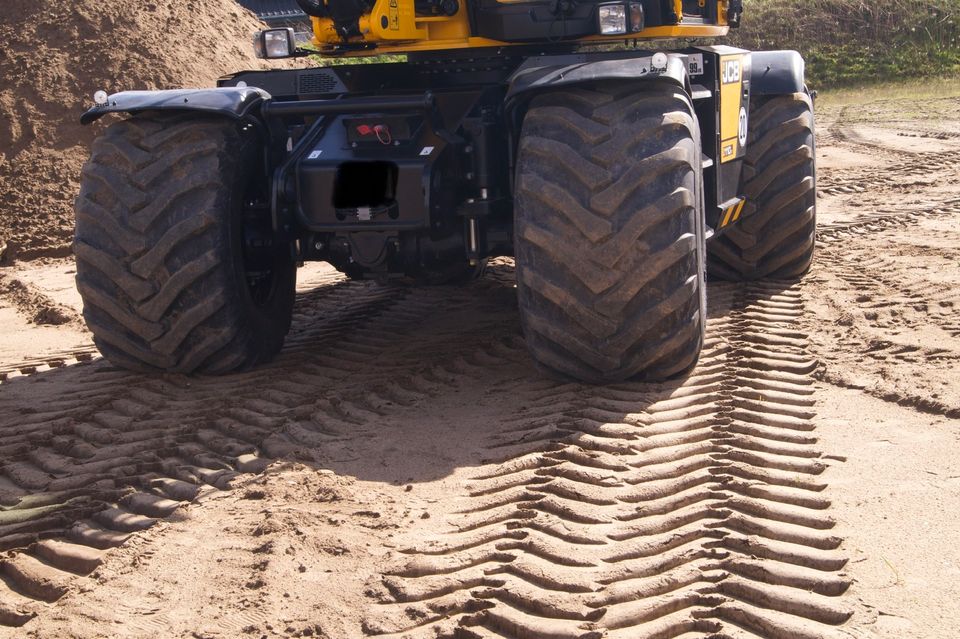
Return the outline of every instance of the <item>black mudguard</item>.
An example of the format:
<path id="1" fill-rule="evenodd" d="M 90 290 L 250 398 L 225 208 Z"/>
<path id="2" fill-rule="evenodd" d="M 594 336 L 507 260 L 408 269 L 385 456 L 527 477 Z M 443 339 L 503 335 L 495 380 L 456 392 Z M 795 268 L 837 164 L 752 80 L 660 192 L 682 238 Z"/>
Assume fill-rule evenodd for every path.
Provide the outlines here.
<path id="1" fill-rule="evenodd" d="M 751 90 L 754 95 L 779 95 L 806 92 L 804 76 L 804 60 L 798 52 L 790 50 L 779 50 L 777 51 L 754 51 L 751 55 L 752 63 Z"/>
<path id="2" fill-rule="evenodd" d="M 133 114 L 146 111 L 192 111 L 222 115 L 236 119 L 242 118 L 271 97 L 269 93 L 255 87 L 223 87 L 222 88 L 143 91 L 125 91 L 110 95 L 106 104 L 93 107 L 84 113 L 80 118 L 81 124 L 89 124 L 109 113 L 122 113 Z"/>
<path id="3" fill-rule="evenodd" d="M 666 81 L 674 83 L 681 89 L 689 91 L 686 54 L 667 53 L 666 69 L 653 69 L 651 63 L 653 54 L 649 52 L 637 52 L 636 57 L 625 57 L 626 53 L 621 51 L 614 54 L 594 53 L 540 56 L 527 59 L 508 79 L 508 89 L 505 100 L 507 109 L 514 127 L 518 126 L 526 109 L 526 105 L 533 96 L 546 90 L 598 81 Z"/>

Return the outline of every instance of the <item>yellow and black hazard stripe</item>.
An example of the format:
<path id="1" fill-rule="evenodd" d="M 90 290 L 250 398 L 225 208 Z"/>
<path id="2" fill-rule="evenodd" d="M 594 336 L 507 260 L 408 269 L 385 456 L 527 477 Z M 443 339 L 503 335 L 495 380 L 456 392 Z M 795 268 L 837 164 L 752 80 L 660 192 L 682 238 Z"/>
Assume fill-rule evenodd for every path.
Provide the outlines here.
<path id="1" fill-rule="evenodd" d="M 732 205 L 725 208 L 723 210 L 718 228 L 723 228 L 732 223 L 736 222 L 739 218 L 744 206 L 746 199 L 741 199 Z"/>

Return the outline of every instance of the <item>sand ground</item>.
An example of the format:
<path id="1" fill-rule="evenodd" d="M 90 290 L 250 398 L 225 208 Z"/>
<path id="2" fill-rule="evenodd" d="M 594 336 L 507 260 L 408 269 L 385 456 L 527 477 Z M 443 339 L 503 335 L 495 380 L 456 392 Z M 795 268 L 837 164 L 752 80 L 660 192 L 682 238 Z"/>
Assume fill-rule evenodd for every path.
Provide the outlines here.
<path id="1" fill-rule="evenodd" d="M 493 637 L 948 637 L 960 634 L 960 365 L 960 90 L 948 83 L 934 90 L 827 94 L 818 101 L 818 252 L 813 269 L 801 283 L 711 284 L 708 338 L 701 362 L 689 378 L 671 384 L 626 384 L 605 388 L 556 383 L 537 375 L 522 347 L 509 260 L 469 287 L 418 289 L 349 282 L 321 264 L 303 268 L 294 326 L 282 357 L 262 370 L 216 379 L 132 376 L 99 359 L 83 327 L 69 259 L 17 262 L 0 273 L 0 637 Z"/>

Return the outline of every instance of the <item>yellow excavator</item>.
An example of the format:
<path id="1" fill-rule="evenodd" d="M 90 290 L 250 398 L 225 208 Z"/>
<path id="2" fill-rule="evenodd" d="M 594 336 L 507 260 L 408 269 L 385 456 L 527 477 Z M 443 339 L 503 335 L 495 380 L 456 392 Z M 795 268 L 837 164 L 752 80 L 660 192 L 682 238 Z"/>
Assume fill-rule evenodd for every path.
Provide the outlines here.
<path id="1" fill-rule="evenodd" d="M 692 369 L 701 350 L 706 319 L 706 280 L 794 279 L 807 272 L 813 256 L 816 220 L 813 104 L 800 55 L 792 51 L 753 52 L 722 45 L 664 49 L 657 42 L 721 37 L 741 22 L 742 0 L 297 0 L 314 28 L 309 44 L 288 28 L 263 30 L 253 39 L 259 56 L 267 59 L 391 57 L 308 68 L 237 72 L 206 89 L 99 93 L 81 121 L 88 124 L 111 112 L 123 116 L 100 132 L 84 170 L 76 210 L 77 279 L 87 322 L 103 355 L 120 366 L 147 371 L 221 373 L 252 367 L 278 354 L 291 321 L 297 265 L 309 260 L 326 261 L 350 277 L 386 282 L 397 277 L 425 285 L 464 285 L 481 274 L 488 259 L 507 255 L 515 260 L 520 323 L 534 363 L 550 374 L 592 383 L 668 379 Z"/>

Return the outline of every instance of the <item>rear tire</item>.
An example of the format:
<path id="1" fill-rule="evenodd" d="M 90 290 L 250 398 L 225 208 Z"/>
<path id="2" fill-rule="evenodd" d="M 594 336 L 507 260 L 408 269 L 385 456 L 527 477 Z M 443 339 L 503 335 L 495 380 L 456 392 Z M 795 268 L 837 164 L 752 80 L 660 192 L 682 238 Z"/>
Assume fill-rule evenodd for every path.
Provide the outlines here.
<path id="1" fill-rule="evenodd" d="M 816 214 L 814 119 L 811 98 L 805 92 L 759 99 L 751 106 L 746 153 L 740 190 L 746 197 L 741 221 L 708 243 L 708 272 L 711 277 L 733 281 L 767 279 L 795 279 L 806 273 L 811 265 L 815 248 Z"/>
<path id="2" fill-rule="evenodd" d="M 140 371 L 223 373 L 265 362 L 279 351 L 290 325 L 295 288 L 295 266 L 285 246 L 254 249 L 243 235 L 257 232 L 260 240 L 271 238 L 262 213 L 254 216 L 244 208 L 247 199 L 263 198 L 265 183 L 258 179 L 258 142 L 252 131 L 241 130 L 234 121 L 193 115 L 143 115 L 111 125 L 93 144 L 91 157 L 83 169 L 76 213 L 77 285 L 84 302 L 84 317 L 99 349 L 113 364 Z"/>
<path id="3" fill-rule="evenodd" d="M 515 245 L 520 316 L 529 351 L 541 367 L 590 383 L 616 382 L 637 376 L 658 381 L 686 372 L 696 363 L 703 342 L 706 314 L 704 279 L 704 241 L 699 130 L 690 99 L 682 90 L 665 84 L 648 86 L 600 84 L 589 88 L 575 88 L 538 95 L 532 102 L 523 124 L 517 163 Z"/>

